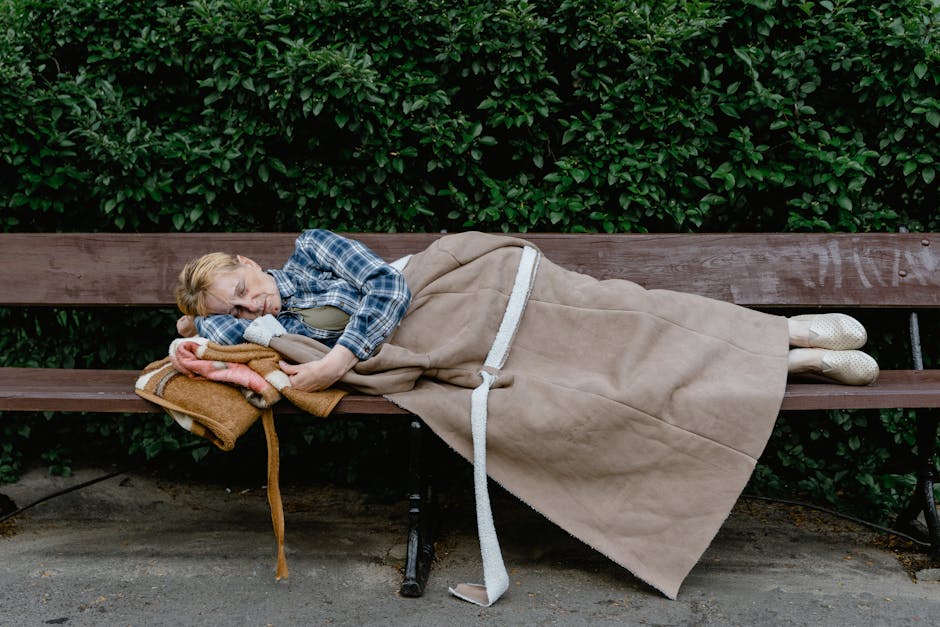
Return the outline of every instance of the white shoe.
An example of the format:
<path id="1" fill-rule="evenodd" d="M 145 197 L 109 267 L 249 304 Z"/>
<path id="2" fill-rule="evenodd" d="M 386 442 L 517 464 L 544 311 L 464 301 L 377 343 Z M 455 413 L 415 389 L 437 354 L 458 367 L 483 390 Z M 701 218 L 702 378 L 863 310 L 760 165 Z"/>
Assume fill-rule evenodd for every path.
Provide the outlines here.
<path id="1" fill-rule="evenodd" d="M 820 374 L 837 382 L 848 385 L 869 385 L 876 380 L 880 372 L 877 362 L 870 356 L 862 351 L 854 350 L 826 350 L 822 358 Z"/>
<path id="2" fill-rule="evenodd" d="M 861 348 L 867 342 L 867 334 L 863 325 L 853 317 L 839 313 L 831 313 L 827 314 L 811 314 L 794 316 L 790 319 L 808 325 L 808 331 L 806 339 L 793 345 L 805 347 L 842 351 Z"/>

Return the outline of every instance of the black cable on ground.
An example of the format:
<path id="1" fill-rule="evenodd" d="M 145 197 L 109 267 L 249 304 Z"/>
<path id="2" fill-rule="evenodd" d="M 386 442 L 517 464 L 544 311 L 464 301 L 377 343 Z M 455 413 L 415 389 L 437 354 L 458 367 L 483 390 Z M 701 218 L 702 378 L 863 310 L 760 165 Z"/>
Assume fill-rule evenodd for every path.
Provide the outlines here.
<path id="1" fill-rule="evenodd" d="M 877 531 L 898 537 L 909 541 L 921 547 L 930 548 L 931 544 L 894 529 L 889 528 L 846 514 L 814 504 L 798 501 L 768 497 L 746 494 L 741 494 L 742 498 L 753 500 L 757 500 L 807 508 L 818 511 L 862 525 Z"/>
<path id="2" fill-rule="evenodd" d="M 52 499 L 95 484 L 125 473 L 135 470 L 144 465 L 143 462 L 137 464 L 118 469 L 110 473 L 61 490 L 56 491 L 26 505 L 18 508 L 13 511 L 0 516 L 0 523 L 20 514 L 44 502 Z M 183 451 L 206 446 L 205 442 L 196 442 L 179 448 L 176 452 Z"/>
<path id="3" fill-rule="evenodd" d="M 132 467 L 127 469 L 120 469 L 112 472 L 100 477 L 54 492 L 15 510 L 0 517 L 0 524 L 8 519 L 20 514 L 33 507 L 51 499 L 95 484 L 132 470 Z"/>
<path id="4" fill-rule="evenodd" d="M 921 547 L 929 548 L 931 544 L 894 529 L 889 528 L 846 514 L 827 508 L 810 503 L 798 501 L 747 494 L 741 494 L 742 499 L 756 500 L 806 508 L 818 511 L 862 525 L 874 530 L 901 538 Z M 139 465 L 119 469 L 107 474 L 52 493 L 0 517 L 0 523 L 44 502 L 69 493 L 95 484 L 136 469 Z M 205 445 L 200 442 L 180 449 L 184 450 Z"/>

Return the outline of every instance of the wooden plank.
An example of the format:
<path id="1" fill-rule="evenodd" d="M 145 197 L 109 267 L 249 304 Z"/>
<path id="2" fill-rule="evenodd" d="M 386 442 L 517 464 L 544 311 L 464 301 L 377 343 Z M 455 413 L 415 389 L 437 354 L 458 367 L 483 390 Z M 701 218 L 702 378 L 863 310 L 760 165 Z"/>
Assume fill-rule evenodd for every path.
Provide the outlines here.
<path id="1" fill-rule="evenodd" d="M 542 249 L 547 258 L 567 268 L 604 279 L 627 278 L 648 287 L 684 291 L 756 307 L 895 307 L 940 308 L 940 234 L 827 234 L 775 233 L 771 234 L 629 234 L 601 235 L 529 234 L 524 236 Z M 0 264 L 6 284 L 1 305 L 121 306 L 172 306 L 174 280 L 183 263 L 209 250 L 224 250 L 249 255 L 265 267 L 280 267 L 291 252 L 296 233 L 137 234 L 64 234 L 0 233 Z M 433 234 L 351 234 L 388 260 L 421 250 L 442 235 Z"/>
<path id="2" fill-rule="evenodd" d="M 132 389 L 139 372 L 122 370 L 74 370 L 27 368 L 1 368 L 0 373 L 0 410 L 29 411 L 73 411 L 151 413 L 162 411 L 159 407 L 138 397 Z M 910 371 L 883 370 L 877 382 L 870 386 L 846 386 L 827 383 L 792 381 L 788 384 L 781 410 L 809 410 L 865 408 L 923 408 L 940 407 L 940 370 Z M 334 415 L 407 415 L 405 411 L 379 396 L 351 395 L 340 401 Z M 297 412 L 287 401 L 279 403 L 278 411 Z"/>
<path id="3" fill-rule="evenodd" d="M 27 368 L 0 368 L 0 411 L 77 411 L 115 413 L 153 413 L 163 411 L 160 407 L 135 395 L 134 384 L 140 372 L 124 370 L 98 370 Z M 408 415 L 405 411 L 379 396 L 351 395 L 340 401 L 334 411 L 334 415 Z M 285 413 L 301 413 L 286 400 L 278 404 L 278 411 Z"/>
<path id="4" fill-rule="evenodd" d="M 850 386 L 821 382 L 789 381 L 787 387 L 781 410 L 873 409 L 882 408 L 933 408 L 940 407 L 940 370 L 882 370 L 876 382 L 868 386 Z"/>
<path id="5" fill-rule="evenodd" d="M 536 241 L 548 257 L 566 267 L 601 278 L 627 278 L 650 288 L 673 289 L 754 307 L 940 307 L 940 234 L 820 234 L 774 233 L 770 234 L 687 234 L 594 236 L 582 241 L 578 235 L 569 240 L 550 235 Z"/>
<path id="6" fill-rule="evenodd" d="M 201 253 L 219 248 L 246 249 L 253 255 L 266 248 L 268 258 L 285 259 L 292 249 L 293 236 L 248 236 L 244 239 L 234 236 L 187 234 L 28 234 L 0 234 L 0 266 L 9 277 L 8 288 L 11 293 L 3 296 L 3 303 L 17 305 L 48 305 L 55 304 L 81 306 L 170 305 L 174 304 L 173 287 L 176 276 L 185 261 Z"/>

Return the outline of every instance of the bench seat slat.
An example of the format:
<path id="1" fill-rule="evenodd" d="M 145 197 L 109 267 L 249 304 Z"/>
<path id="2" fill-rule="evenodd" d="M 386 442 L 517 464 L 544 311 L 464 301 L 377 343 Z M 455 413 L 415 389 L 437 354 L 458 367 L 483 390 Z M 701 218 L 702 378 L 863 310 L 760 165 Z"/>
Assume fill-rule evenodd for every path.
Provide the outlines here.
<path id="1" fill-rule="evenodd" d="M 31 411 L 66 411 L 147 413 L 162 412 L 160 407 L 136 395 L 133 386 L 140 372 L 125 370 L 96 370 L 41 368 L 0 368 L 0 410 Z M 349 395 L 340 401 L 334 411 L 336 415 L 353 414 L 407 415 L 407 412 L 381 397 L 361 395 Z M 288 401 L 278 403 L 278 411 L 286 413 L 300 413 Z"/>
<path id="2" fill-rule="evenodd" d="M 837 385 L 831 383 L 795 381 L 789 381 L 781 410 L 863 409 L 892 408 L 932 408 L 940 406 L 940 370 L 882 370 L 877 381 L 870 386 L 859 386 Z"/>
<path id="3" fill-rule="evenodd" d="M 149 413 L 162 411 L 159 407 L 137 396 L 133 388 L 137 371 L 27 368 L 1 368 L 0 373 L 0 410 L 33 411 L 75 411 Z M 909 371 L 905 370 L 882 371 L 879 381 L 870 386 L 845 386 L 813 381 L 792 381 L 788 383 L 782 410 L 807 410 L 896 407 L 913 408 L 940 407 L 940 370 Z M 341 401 L 334 411 L 335 415 L 352 414 L 403 415 L 408 413 L 380 396 L 350 395 Z M 289 402 L 281 402 L 278 409 L 283 412 L 298 412 Z"/>

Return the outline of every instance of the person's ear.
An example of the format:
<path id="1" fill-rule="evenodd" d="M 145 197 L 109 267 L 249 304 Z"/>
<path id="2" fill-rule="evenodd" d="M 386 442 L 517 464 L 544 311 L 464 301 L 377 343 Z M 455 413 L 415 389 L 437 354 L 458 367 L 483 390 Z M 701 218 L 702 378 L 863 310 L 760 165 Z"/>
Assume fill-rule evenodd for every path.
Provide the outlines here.
<path id="1" fill-rule="evenodd" d="M 247 257 L 240 255 L 236 255 L 237 260 L 242 264 L 256 269 L 260 269 L 260 265 L 253 260 Z"/>

